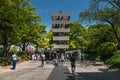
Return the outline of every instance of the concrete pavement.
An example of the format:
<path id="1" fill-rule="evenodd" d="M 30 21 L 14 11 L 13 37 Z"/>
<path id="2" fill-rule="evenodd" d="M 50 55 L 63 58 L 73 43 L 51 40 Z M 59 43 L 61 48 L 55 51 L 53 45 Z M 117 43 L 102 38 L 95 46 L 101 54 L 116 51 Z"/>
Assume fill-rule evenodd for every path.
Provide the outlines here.
<path id="1" fill-rule="evenodd" d="M 15 70 L 8 69 L 12 67 L 10 66 L 6 67 L 8 68 L 0 69 L 0 80 L 47 80 L 47 79 L 49 75 L 52 71 L 52 70 L 54 67 L 54 65 L 49 64 L 45 64 L 45 66 L 44 67 L 40 67 L 40 63 L 41 65 L 40 61 L 28 61 L 21 63 L 17 64 L 16 70 Z"/>
<path id="2" fill-rule="evenodd" d="M 71 75 L 69 75 L 67 80 L 120 80 L 120 76 L 118 75 L 120 75 L 120 71 L 115 70 L 111 69 L 108 69 L 108 67 L 102 63 L 99 63 L 99 62 L 95 64 L 94 63 L 89 61 L 86 61 L 82 63 L 77 62 L 76 71 L 74 72 L 76 72 L 75 76 Z M 71 71 L 71 68 L 69 63 L 64 64 L 67 66 L 70 71 Z"/>
<path id="3" fill-rule="evenodd" d="M 78 61 L 76 65 L 76 73 L 73 77 L 70 72 L 71 72 L 70 62 L 68 61 L 64 63 L 63 67 L 54 68 L 54 64 L 53 66 L 52 62 L 48 62 L 44 67 L 40 67 L 40 61 L 28 61 L 21 63 L 17 64 L 17 66 L 16 70 L 10 70 L 11 66 L 3 67 L 0 68 L 0 80 L 46 80 L 50 77 L 51 73 L 52 75 L 56 74 L 55 76 L 58 77 L 53 79 L 54 80 L 120 80 L 120 72 L 118 71 L 116 71 L 108 69 L 106 65 L 102 64 L 102 65 L 100 64 L 96 65 L 88 61 L 86 61 L 82 63 L 81 63 Z M 63 75 L 63 73 L 67 73 L 67 75 Z M 63 78 L 61 77 L 65 77 L 65 79 Z M 55 73 L 57 72 L 57 74 Z M 58 74 L 59 73 L 61 74 Z"/>

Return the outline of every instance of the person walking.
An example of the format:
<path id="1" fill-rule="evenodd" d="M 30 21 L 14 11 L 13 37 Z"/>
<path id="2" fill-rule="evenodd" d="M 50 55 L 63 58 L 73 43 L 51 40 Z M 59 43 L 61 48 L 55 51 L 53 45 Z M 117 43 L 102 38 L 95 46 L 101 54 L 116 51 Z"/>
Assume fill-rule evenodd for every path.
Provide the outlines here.
<path id="1" fill-rule="evenodd" d="M 15 70 L 16 68 L 17 57 L 16 53 L 13 53 L 12 58 L 12 63 L 13 61 L 12 65 L 12 69 Z"/>
<path id="2" fill-rule="evenodd" d="M 45 57 L 45 56 L 42 52 L 41 57 L 41 67 L 44 67 Z"/>
<path id="3" fill-rule="evenodd" d="M 40 55 L 39 53 L 37 57 L 38 61 L 40 61 Z"/>
<path id="4" fill-rule="evenodd" d="M 74 53 L 73 53 L 70 59 L 71 63 L 71 70 L 73 75 L 75 75 L 76 62 L 76 58 Z"/>
<path id="5" fill-rule="evenodd" d="M 63 66 L 64 62 L 64 55 L 62 53 L 61 58 L 61 66 Z"/>
<path id="6" fill-rule="evenodd" d="M 84 58 L 82 53 L 81 58 L 81 63 L 83 63 L 83 60 Z"/>

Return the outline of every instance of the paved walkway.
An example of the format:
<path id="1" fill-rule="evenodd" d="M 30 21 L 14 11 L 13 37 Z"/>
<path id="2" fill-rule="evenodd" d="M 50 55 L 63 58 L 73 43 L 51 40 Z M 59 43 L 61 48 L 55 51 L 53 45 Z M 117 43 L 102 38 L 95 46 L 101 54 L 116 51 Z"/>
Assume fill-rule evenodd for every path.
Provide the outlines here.
<path id="1" fill-rule="evenodd" d="M 84 63 L 77 62 L 76 71 L 76 73 L 74 77 L 71 73 L 71 71 L 70 62 L 65 62 L 63 66 L 64 67 L 55 67 L 54 69 L 54 65 L 50 62 L 45 65 L 45 67 L 40 67 L 40 63 L 39 61 L 33 62 L 35 61 L 29 61 L 25 62 L 22 63 L 18 64 L 17 65 L 17 69 L 15 70 L 8 69 L 12 67 L 10 66 L 2 68 L 1 66 L 0 71 L 0 80 L 120 80 L 120 73 L 119 71 L 109 70 L 105 65 L 97 64 L 96 65 L 90 62 L 85 61 Z"/>
<path id="2" fill-rule="evenodd" d="M 86 62 L 78 64 L 77 63 L 76 70 L 76 75 L 74 76 L 70 75 L 68 76 L 68 80 L 120 80 L 120 72 L 118 71 L 108 69 L 106 65 L 99 63 L 93 64 L 95 63 L 87 62 L 86 60 Z M 71 70 L 70 65 L 71 64 L 67 63 L 64 65 L 68 66 L 69 70 Z"/>
<path id="3" fill-rule="evenodd" d="M 21 63 L 17 64 L 17 66 L 16 70 L 11 70 L 11 68 L 10 70 L 11 66 L 9 66 L 5 68 L 0 69 L 0 80 L 47 80 L 47 79 L 49 75 L 52 71 L 52 68 L 53 70 L 54 66 L 50 64 L 45 64 L 45 66 L 44 67 L 40 67 L 40 63 L 41 65 L 40 61 L 28 61 Z"/>
<path id="4" fill-rule="evenodd" d="M 69 70 L 68 70 L 67 66 L 62 66 L 64 67 L 55 67 L 52 72 L 49 76 L 47 80 L 67 80 L 68 76 L 71 75 Z"/>

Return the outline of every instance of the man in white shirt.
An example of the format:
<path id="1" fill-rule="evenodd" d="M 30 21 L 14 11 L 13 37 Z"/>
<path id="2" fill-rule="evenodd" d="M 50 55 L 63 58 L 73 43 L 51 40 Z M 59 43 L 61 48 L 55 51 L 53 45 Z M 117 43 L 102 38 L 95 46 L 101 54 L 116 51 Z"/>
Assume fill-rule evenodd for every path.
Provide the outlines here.
<path id="1" fill-rule="evenodd" d="M 17 59 L 16 53 L 13 53 L 12 58 L 13 65 L 12 63 L 13 67 L 13 71 L 14 70 L 16 69 L 16 65 Z"/>
<path id="2" fill-rule="evenodd" d="M 61 57 L 61 61 L 64 62 L 64 55 L 62 53 Z"/>

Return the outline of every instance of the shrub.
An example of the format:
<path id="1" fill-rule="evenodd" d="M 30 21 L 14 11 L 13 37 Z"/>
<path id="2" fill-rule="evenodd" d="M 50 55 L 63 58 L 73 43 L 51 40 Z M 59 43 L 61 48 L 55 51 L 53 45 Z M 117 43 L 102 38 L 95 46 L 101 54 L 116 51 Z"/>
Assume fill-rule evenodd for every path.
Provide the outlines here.
<path id="1" fill-rule="evenodd" d="M 120 69 L 120 51 L 116 51 L 118 52 L 110 58 L 105 61 L 106 65 L 107 63 L 109 67 L 112 68 L 116 68 Z"/>
<path id="2" fill-rule="evenodd" d="M 115 54 L 116 50 L 115 44 L 110 42 L 104 42 L 106 43 L 102 43 L 98 48 L 99 49 L 97 49 L 100 56 L 100 58 L 102 61 L 106 61 L 107 59 L 111 57 Z"/>
<path id="3" fill-rule="evenodd" d="M 30 56 L 27 52 L 23 51 L 24 52 L 19 52 L 18 55 L 20 58 L 18 60 L 20 59 L 22 61 L 29 60 L 30 58 Z"/>
<path id="4" fill-rule="evenodd" d="M 12 49 L 11 47 L 9 53 L 12 53 L 17 52 L 17 48 L 16 47 L 12 47 Z"/>
<path id="5" fill-rule="evenodd" d="M 0 60 L 0 65 L 3 66 L 11 65 L 12 63 L 12 61 L 10 57 L 1 57 Z"/>
<path id="6" fill-rule="evenodd" d="M 85 54 L 85 59 L 90 60 L 95 60 L 99 58 L 98 54 L 95 52 L 92 52 Z"/>
<path id="7" fill-rule="evenodd" d="M 3 66 L 11 65 L 12 63 L 12 54 L 11 54 L 12 53 L 15 51 L 14 48 L 12 52 L 11 50 L 11 53 L 9 54 L 8 55 L 7 57 L 0 57 L 0 65 Z M 30 55 L 28 53 L 24 52 L 19 52 L 17 53 L 18 61 L 19 62 L 25 61 L 30 59 Z"/>

